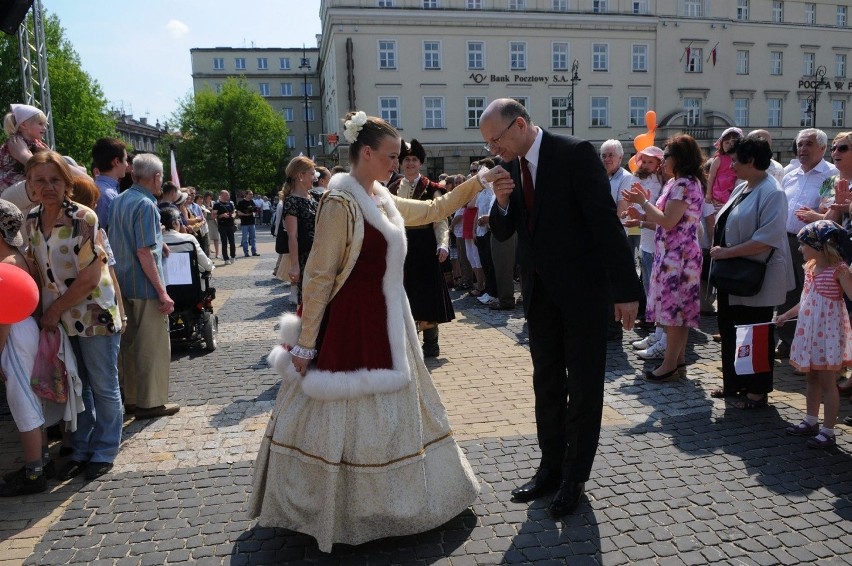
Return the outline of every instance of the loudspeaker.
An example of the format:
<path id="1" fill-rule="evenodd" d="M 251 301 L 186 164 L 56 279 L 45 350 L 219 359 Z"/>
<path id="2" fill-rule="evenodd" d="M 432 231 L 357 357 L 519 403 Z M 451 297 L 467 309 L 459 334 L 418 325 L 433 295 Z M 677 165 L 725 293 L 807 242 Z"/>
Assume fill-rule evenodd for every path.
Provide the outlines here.
<path id="1" fill-rule="evenodd" d="M 32 5 L 34 0 L 0 0 L 0 30 L 8 34 L 13 35 L 17 34 L 18 29 Z"/>

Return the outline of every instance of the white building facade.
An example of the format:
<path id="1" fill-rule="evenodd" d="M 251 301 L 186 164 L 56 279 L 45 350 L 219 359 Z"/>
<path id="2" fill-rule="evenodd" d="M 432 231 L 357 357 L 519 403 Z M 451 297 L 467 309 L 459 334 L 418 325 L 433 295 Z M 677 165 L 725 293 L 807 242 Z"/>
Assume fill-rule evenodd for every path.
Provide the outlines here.
<path id="1" fill-rule="evenodd" d="M 534 122 L 558 133 L 571 133 L 597 143 L 610 138 L 620 139 L 629 155 L 634 137 L 646 131 L 645 114 L 649 109 L 657 112 L 657 145 L 680 130 L 692 134 L 708 151 L 723 129 L 734 124 L 747 130 L 763 128 L 772 132 L 776 152 L 788 155 L 797 131 L 814 124 L 831 135 L 849 127 L 847 112 L 852 86 L 848 67 L 852 38 L 848 25 L 849 7 L 841 2 L 773 0 L 321 0 L 322 34 L 319 47 L 321 105 L 327 130 L 342 133 L 341 117 L 352 108 L 383 117 L 399 128 L 405 139 L 418 138 L 427 149 L 429 171 L 465 172 L 470 161 L 484 155 L 477 118 L 490 101 L 502 97 L 514 97 L 527 107 Z M 324 148 L 345 162 L 346 147 L 340 134 L 341 146 Z"/>

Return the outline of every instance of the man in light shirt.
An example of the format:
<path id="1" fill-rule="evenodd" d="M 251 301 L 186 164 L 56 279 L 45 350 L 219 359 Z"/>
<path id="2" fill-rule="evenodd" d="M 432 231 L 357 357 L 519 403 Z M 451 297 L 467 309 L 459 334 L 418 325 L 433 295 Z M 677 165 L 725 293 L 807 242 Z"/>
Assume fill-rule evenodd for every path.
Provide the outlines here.
<path id="1" fill-rule="evenodd" d="M 806 223 L 799 218 L 800 211 L 804 209 L 816 210 L 820 203 L 819 189 L 825 179 L 837 173 L 837 169 L 823 159 L 828 143 L 826 132 L 818 129 L 810 128 L 799 131 L 796 140 L 797 158 L 800 165 L 792 169 L 783 177 L 782 188 L 788 197 L 788 213 L 786 228 L 796 282 L 796 288 L 789 292 L 785 303 L 777 308 L 779 313 L 784 313 L 800 301 L 804 279 L 803 267 L 804 259 L 799 250 L 798 233 Z M 796 323 L 794 321 L 777 329 L 780 340 L 776 357 L 789 357 L 790 346 L 795 335 Z"/>

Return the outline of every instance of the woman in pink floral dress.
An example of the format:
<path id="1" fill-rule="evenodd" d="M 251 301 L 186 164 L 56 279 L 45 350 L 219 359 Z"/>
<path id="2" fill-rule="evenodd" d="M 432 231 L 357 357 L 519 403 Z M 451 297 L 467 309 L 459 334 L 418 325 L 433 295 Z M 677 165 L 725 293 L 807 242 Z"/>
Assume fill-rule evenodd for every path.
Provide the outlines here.
<path id="1" fill-rule="evenodd" d="M 622 195 L 631 203 L 640 204 L 644 212 L 643 220 L 657 224 L 654 256 L 646 316 L 666 328 L 667 345 L 663 362 L 658 368 L 645 372 L 645 379 L 654 382 L 672 381 L 685 376 L 685 351 L 689 328 L 699 327 L 700 305 L 700 277 L 702 265 L 702 253 L 698 240 L 698 229 L 704 197 L 705 176 L 702 168 L 705 158 L 699 146 L 691 136 L 680 134 L 670 139 L 665 147 L 663 165 L 665 174 L 671 178 L 664 187 L 656 205 L 648 201 L 641 187 L 636 184 Z"/>

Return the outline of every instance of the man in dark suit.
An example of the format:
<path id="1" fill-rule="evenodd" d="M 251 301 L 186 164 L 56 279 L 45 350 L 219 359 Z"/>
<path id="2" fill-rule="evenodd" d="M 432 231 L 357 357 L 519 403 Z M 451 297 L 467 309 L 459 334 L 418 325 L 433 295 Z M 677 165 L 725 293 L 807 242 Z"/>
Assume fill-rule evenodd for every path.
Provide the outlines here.
<path id="1" fill-rule="evenodd" d="M 542 455 L 540 466 L 532 480 L 512 491 L 513 500 L 525 502 L 556 491 L 549 510 L 555 518 L 572 512 L 577 507 L 590 474 L 599 439 L 602 415 L 608 320 L 620 320 L 628 331 L 633 326 L 643 290 L 637 275 L 625 232 L 618 218 L 605 171 L 592 144 L 577 138 L 552 134 L 533 124 L 524 106 L 511 99 L 494 100 L 481 116 L 480 131 L 490 153 L 501 156 L 515 183 L 514 189 L 495 189 L 496 200 L 489 217 L 494 237 L 502 241 L 517 233 L 521 262 L 521 279 L 525 313 L 528 323 L 538 440 Z"/>

